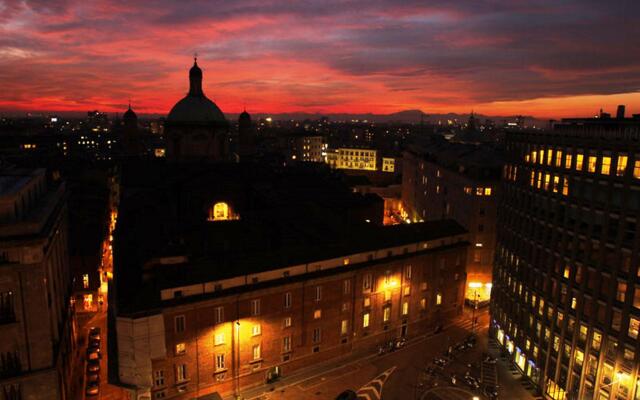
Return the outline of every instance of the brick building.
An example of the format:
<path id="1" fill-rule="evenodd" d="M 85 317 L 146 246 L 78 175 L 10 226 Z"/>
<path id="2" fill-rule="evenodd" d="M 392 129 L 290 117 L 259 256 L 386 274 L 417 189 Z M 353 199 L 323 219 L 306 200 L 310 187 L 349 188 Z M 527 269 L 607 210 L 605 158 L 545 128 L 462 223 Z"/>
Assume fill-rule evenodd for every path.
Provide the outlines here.
<path id="1" fill-rule="evenodd" d="M 0 398 L 44 400 L 69 398 L 72 365 L 71 357 L 75 349 L 75 322 L 71 300 L 71 287 L 68 257 L 67 228 L 67 213 L 64 184 L 47 178 L 44 170 L 4 169 L 0 174 L 0 274 Z"/>
<path id="2" fill-rule="evenodd" d="M 454 219 L 468 230 L 471 246 L 467 255 L 467 298 L 471 300 L 475 299 L 482 302 L 489 301 L 491 285 L 491 275 L 495 247 L 497 200 L 503 156 L 493 146 L 455 143 L 435 140 L 425 145 L 416 145 L 404 152 L 403 159 L 402 204 L 404 211 L 404 218 L 412 222 L 437 220 L 448 218 Z"/>
<path id="3" fill-rule="evenodd" d="M 197 168 L 161 171 L 161 178 L 144 178 L 146 189 L 123 171 L 123 194 L 115 240 L 115 286 L 110 311 L 118 343 L 108 349 L 111 363 L 117 367 L 118 383 L 130 389 L 134 398 L 192 398 L 215 392 L 226 394 L 236 393 L 324 360 L 337 359 L 354 351 L 376 351 L 378 345 L 394 338 L 422 335 L 462 311 L 467 237 L 465 229 L 451 220 L 387 227 L 365 222 L 364 217 L 375 219 L 382 209 L 366 207 L 367 197 L 353 192 L 320 173 L 291 168 L 277 171 L 238 164 Z M 222 201 L 230 212 L 213 213 L 220 218 L 206 218 L 211 207 L 221 210 Z"/>

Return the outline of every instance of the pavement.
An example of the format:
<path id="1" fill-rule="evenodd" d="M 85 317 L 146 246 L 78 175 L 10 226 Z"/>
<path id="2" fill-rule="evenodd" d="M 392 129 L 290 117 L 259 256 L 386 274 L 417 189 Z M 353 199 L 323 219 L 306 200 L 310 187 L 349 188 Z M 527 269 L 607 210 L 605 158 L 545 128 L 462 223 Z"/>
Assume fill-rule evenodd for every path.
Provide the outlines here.
<path id="1" fill-rule="evenodd" d="M 493 368 L 482 367 L 482 354 L 486 352 L 498 357 L 500 351 L 490 345 L 488 338 L 488 309 L 477 312 L 478 322 L 475 330 L 478 338 L 476 346 L 457 355 L 451 363 L 442 370 L 438 376 L 432 377 L 425 372 L 425 368 L 432 365 L 433 358 L 442 355 L 447 348 L 461 341 L 472 333 L 471 313 L 467 311 L 439 334 L 424 336 L 410 341 L 401 349 L 380 356 L 376 354 L 355 354 L 340 360 L 334 360 L 308 368 L 291 376 L 284 377 L 276 383 L 252 388 L 241 392 L 242 398 L 248 400 L 296 400 L 303 399 L 334 400 L 339 394 L 348 389 L 356 391 L 381 374 L 390 369 L 394 370 L 382 387 L 382 396 L 383 400 L 471 400 L 475 395 L 480 399 L 486 399 L 480 392 L 469 389 L 460 379 L 467 372 L 479 379 L 499 385 L 499 399 L 520 400 L 533 400 L 537 398 L 522 384 L 520 376 L 509 369 L 509 362 L 499 359 Z M 456 385 L 451 384 L 450 374 L 456 374 L 459 378 Z M 468 364 L 474 364 L 470 370 Z M 229 400 L 234 397 L 225 397 Z"/>

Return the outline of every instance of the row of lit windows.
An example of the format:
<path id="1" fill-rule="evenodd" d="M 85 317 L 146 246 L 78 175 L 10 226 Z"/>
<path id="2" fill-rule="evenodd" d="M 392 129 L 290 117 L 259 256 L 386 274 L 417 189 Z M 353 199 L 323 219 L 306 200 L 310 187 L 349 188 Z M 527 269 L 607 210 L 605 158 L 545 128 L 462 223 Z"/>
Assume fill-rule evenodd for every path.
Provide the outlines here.
<path id="1" fill-rule="evenodd" d="M 478 196 L 491 196 L 492 192 L 492 188 L 490 187 L 476 187 L 474 191 L 474 187 L 470 187 L 466 186 L 468 187 L 464 187 L 464 193 L 468 195 L 470 195 L 474 194 Z"/>
<path id="2" fill-rule="evenodd" d="M 588 173 L 599 173 L 603 175 L 610 175 L 613 167 L 616 176 L 624 176 L 628 166 L 629 158 L 627 154 L 620 154 L 615 157 L 604 155 L 599 157 L 595 155 L 589 154 L 578 153 L 574 155 L 570 153 L 563 154 L 562 150 L 558 150 L 548 149 L 545 156 L 545 150 L 532 151 L 531 153 L 525 155 L 525 161 L 529 163 L 552 166 L 568 169 L 575 168 L 576 171 L 583 171 L 585 166 Z M 633 176 L 640 180 L 640 161 L 637 156 L 633 166 Z M 615 166 L 612 164 L 615 159 Z M 600 161 L 598 165 L 598 158 Z"/>
<path id="3" fill-rule="evenodd" d="M 552 175 L 548 173 L 544 173 L 538 171 L 536 176 L 536 171 L 532 170 L 530 177 L 530 186 L 539 189 L 543 189 L 547 191 L 551 189 L 553 193 L 557 193 L 561 192 L 566 197 L 569 193 L 569 178 L 556 175 Z"/>

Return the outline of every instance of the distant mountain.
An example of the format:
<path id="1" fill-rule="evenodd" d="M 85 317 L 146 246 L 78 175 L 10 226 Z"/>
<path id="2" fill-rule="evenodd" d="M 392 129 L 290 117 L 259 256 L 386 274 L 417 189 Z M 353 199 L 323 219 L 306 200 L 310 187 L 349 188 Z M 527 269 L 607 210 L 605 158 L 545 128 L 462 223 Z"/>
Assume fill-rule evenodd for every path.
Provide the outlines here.
<path id="1" fill-rule="evenodd" d="M 393 122 L 417 124 L 424 120 L 425 123 L 444 123 L 448 120 L 463 122 L 467 121 L 469 117 L 470 113 L 456 113 L 434 114 L 426 113 L 421 110 L 405 110 L 389 114 L 357 113 L 359 114 L 345 113 L 324 114 L 318 113 L 304 113 L 300 112 L 290 113 L 277 113 L 273 114 L 265 113 L 256 113 L 251 115 L 254 120 L 264 118 L 270 117 L 276 120 L 294 120 L 298 121 L 309 120 L 316 120 L 326 116 L 332 121 L 350 121 L 354 120 L 378 123 L 388 123 Z M 86 117 L 86 112 L 50 112 L 46 113 L 34 113 L 30 115 L 33 117 L 51 115 L 57 115 L 65 117 L 78 118 Z M 514 121 L 518 116 L 489 116 L 481 114 L 474 114 L 477 120 L 483 122 L 488 118 L 499 124 L 505 121 Z M 528 125 L 534 125 L 543 126 L 549 121 L 537 119 L 531 116 L 524 116 Z M 11 112 L 1 113 L 0 111 L 0 115 L 22 117 L 29 115 L 24 112 Z M 161 114 L 144 114 L 138 113 L 139 117 L 144 118 L 161 118 L 166 116 Z M 233 113 L 227 113 L 226 116 L 229 120 L 237 120 L 239 114 Z M 113 118 L 122 113 L 108 113 Z"/>

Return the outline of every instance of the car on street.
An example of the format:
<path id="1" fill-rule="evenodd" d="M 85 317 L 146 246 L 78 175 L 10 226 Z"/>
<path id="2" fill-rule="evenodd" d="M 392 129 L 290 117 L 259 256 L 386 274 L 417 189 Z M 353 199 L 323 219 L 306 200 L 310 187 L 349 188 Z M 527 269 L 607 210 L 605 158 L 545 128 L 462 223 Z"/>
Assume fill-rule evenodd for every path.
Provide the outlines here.
<path id="1" fill-rule="evenodd" d="M 472 376 L 470 375 L 465 375 L 464 377 L 464 381 L 467 386 L 472 389 L 474 389 L 476 390 L 480 388 L 480 385 L 478 380 Z"/>
<path id="2" fill-rule="evenodd" d="M 88 349 L 87 347 L 86 355 L 88 360 L 98 360 L 101 358 L 99 349 L 89 347 Z"/>
<path id="3" fill-rule="evenodd" d="M 89 335 L 88 335 L 90 340 L 100 340 L 101 338 L 101 331 L 100 327 L 98 327 L 94 326 L 89 329 Z"/>
<path id="4" fill-rule="evenodd" d="M 450 360 L 446 358 L 439 357 L 435 357 L 437 358 L 434 358 L 433 363 L 437 366 L 441 368 L 443 368 L 447 365 L 449 364 Z"/>
<path id="5" fill-rule="evenodd" d="M 483 393 L 488 399 L 493 400 L 497 400 L 498 396 L 497 386 L 489 385 L 485 385 L 483 388 Z"/>
<path id="6" fill-rule="evenodd" d="M 86 368 L 88 373 L 101 371 L 100 370 L 100 363 L 98 359 L 94 359 L 87 361 L 87 366 Z"/>
<path id="7" fill-rule="evenodd" d="M 496 362 L 496 358 L 486 353 L 484 353 L 483 356 L 483 362 L 489 364 L 495 364 Z"/>
<path id="8" fill-rule="evenodd" d="M 85 392 L 86 395 L 91 397 L 100 395 L 99 394 L 99 381 L 95 380 L 91 381 L 87 381 Z"/>

